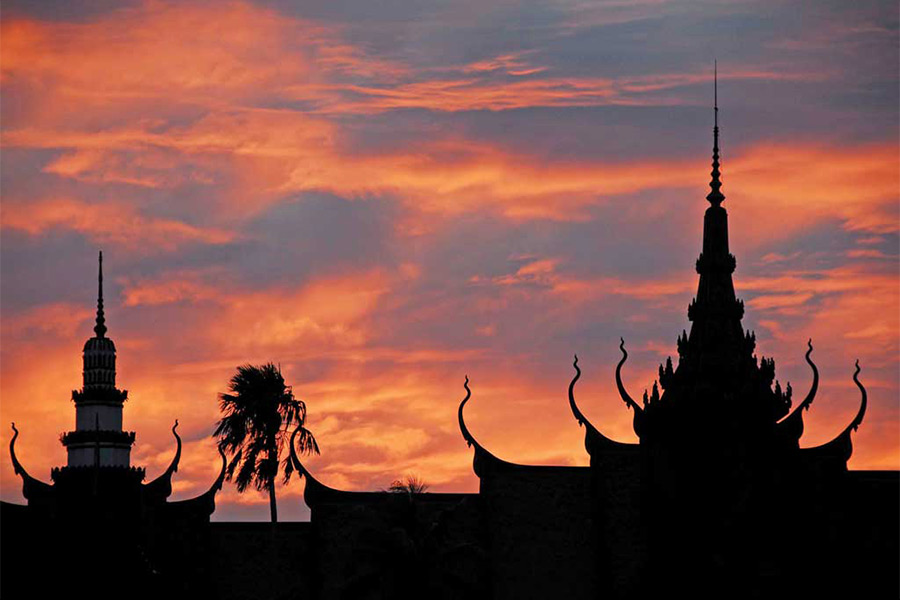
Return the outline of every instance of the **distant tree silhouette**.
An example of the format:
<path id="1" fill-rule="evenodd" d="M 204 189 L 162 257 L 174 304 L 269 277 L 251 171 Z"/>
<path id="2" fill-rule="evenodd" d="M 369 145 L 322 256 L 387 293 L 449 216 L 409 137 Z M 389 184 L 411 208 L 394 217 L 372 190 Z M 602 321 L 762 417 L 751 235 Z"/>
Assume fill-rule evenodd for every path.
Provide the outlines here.
<path id="1" fill-rule="evenodd" d="M 218 447 L 231 456 L 226 471 L 226 479 L 235 481 L 239 494 L 252 485 L 259 491 L 267 490 L 269 494 L 271 518 L 272 522 L 277 522 L 277 508 L 275 492 L 275 483 L 281 462 L 285 484 L 290 480 L 294 468 L 289 458 L 279 459 L 290 430 L 299 425 L 298 450 L 303 453 L 320 452 L 313 434 L 304 427 L 306 416 L 306 403 L 294 397 L 291 386 L 286 385 L 280 369 L 270 362 L 261 366 L 247 365 L 239 366 L 229 385 L 229 392 L 218 395 L 223 416 L 218 422 L 214 435 L 218 440 Z"/>
<path id="2" fill-rule="evenodd" d="M 415 475 L 407 475 L 405 480 L 399 479 L 393 481 L 387 491 L 392 493 L 413 495 L 423 493 L 430 487 L 424 481 Z"/>
<path id="3" fill-rule="evenodd" d="M 356 532 L 353 542 L 353 569 L 346 575 L 340 598 L 344 600 L 402 600 L 468 598 L 479 600 L 485 597 L 484 590 L 486 556 L 481 547 L 458 535 L 453 523 L 453 513 L 459 506 L 430 511 L 422 496 L 429 486 L 415 475 L 408 475 L 403 479 L 397 479 L 384 491 L 386 503 L 380 509 L 369 514 L 370 520 Z"/>

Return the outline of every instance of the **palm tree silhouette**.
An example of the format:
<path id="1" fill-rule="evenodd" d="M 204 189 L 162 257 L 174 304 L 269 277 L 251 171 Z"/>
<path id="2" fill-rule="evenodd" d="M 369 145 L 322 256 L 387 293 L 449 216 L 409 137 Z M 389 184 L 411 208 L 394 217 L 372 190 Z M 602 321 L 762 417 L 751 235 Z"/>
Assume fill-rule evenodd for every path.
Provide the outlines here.
<path id="1" fill-rule="evenodd" d="M 259 366 L 240 365 L 229 383 L 229 393 L 219 394 L 220 409 L 224 416 L 218 421 L 214 434 L 221 450 L 232 455 L 226 470 L 226 479 L 235 481 L 239 493 L 243 493 L 251 484 L 259 491 L 267 490 L 269 494 L 271 521 L 277 523 L 277 509 L 275 491 L 275 481 L 279 471 L 279 458 L 290 430 L 299 425 L 298 450 L 303 453 L 320 452 L 313 434 L 304 427 L 306 416 L 306 403 L 294 397 L 291 386 L 286 385 L 279 367 L 271 363 Z M 294 468 L 288 457 L 281 461 L 285 484 L 290 480 Z"/>

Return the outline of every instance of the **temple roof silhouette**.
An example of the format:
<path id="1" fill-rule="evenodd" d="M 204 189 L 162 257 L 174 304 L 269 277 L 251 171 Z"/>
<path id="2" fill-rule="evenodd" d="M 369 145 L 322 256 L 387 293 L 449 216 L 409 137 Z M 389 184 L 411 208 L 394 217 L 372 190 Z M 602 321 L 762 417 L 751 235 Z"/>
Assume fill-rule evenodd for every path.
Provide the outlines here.
<path id="1" fill-rule="evenodd" d="M 129 393 L 116 387 L 116 349 L 113 340 L 108 338 L 103 299 L 103 255 L 101 250 L 98 260 L 98 291 L 94 335 L 85 342 L 83 350 L 83 387 L 71 393 L 76 409 L 76 429 L 61 435 L 61 442 L 67 448 L 69 460 L 67 465 L 51 469 L 53 484 L 47 484 L 30 475 L 18 459 L 14 448 L 20 432 L 12 423 L 14 434 L 8 446 L 15 473 L 23 479 L 23 494 L 28 503 L 61 511 L 64 507 L 55 505 L 83 501 L 85 497 L 109 497 L 120 501 L 124 498 L 142 507 L 165 506 L 166 510 L 175 511 L 191 507 L 201 507 L 208 517 L 215 509 L 215 493 L 222 488 L 225 470 L 225 458 L 220 451 L 222 466 L 219 474 L 206 492 L 195 498 L 173 502 L 166 502 L 172 491 L 172 477 L 178 469 L 182 451 L 182 441 L 177 431 L 177 418 L 172 428 L 176 449 L 170 464 L 158 477 L 144 484 L 145 468 L 130 466 L 130 450 L 135 440 L 135 433 L 121 430 L 122 410 Z"/>
<path id="2" fill-rule="evenodd" d="M 737 262 L 729 250 L 727 216 L 725 209 L 720 158 L 716 68 L 714 79 L 714 124 L 710 191 L 706 198 L 710 205 L 704 217 L 702 251 L 695 264 L 699 279 L 697 294 L 688 307 L 688 316 L 692 323 L 690 334 L 682 332 L 677 341 L 678 362 L 674 367 L 671 357 L 659 369 L 659 376 L 650 393 L 644 391 L 643 406 L 635 401 L 624 386 L 621 373 L 628 356 L 624 339 L 620 339 L 621 358 L 615 369 L 616 388 L 627 409 L 633 412 L 633 428 L 641 443 L 625 443 L 609 438 L 581 412 L 575 400 L 574 388 L 581 375 L 577 355 L 573 364 L 576 373 L 568 388 L 569 406 L 578 424 L 585 427 L 585 447 L 592 460 L 597 453 L 614 453 L 638 458 L 641 445 L 659 441 L 667 436 L 707 435 L 730 419 L 755 444 L 767 444 L 774 453 L 794 451 L 804 461 L 830 461 L 832 468 L 845 469 L 852 452 L 851 433 L 861 425 L 867 406 L 867 393 L 858 377 L 860 370 L 858 361 L 852 378 L 862 394 L 858 412 L 848 425 L 831 441 L 812 448 L 799 448 L 799 441 L 804 431 L 803 412 L 810 409 L 818 389 L 820 373 L 811 358 L 813 346 L 810 338 L 805 358 L 812 371 L 813 379 L 807 396 L 792 410 L 792 389 L 789 384 L 784 391 L 775 379 L 774 359 L 755 356 L 756 334 L 742 329 L 744 303 L 736 298 L 732 278 Z M 472 394 L 467 376 L 464 385 L 466 393 L 458 408 L 459 428 L 466 443 L 474 449 L 474 471 L 480 478 L 489 470 L 532 469 L 537 472 L 553 469 L 571 470 L 579 467 L 518 464 L 500 459 L 478 442 L 465 423 L 464 408 Z M 307 494 L 314 504 L 321 496 L 336 497 L 345 492 L 326 487 L 314 478 L 295 455 L 298 469 L 307 481 Z"/>
<path id="3" fill-rule="evenodd" d="M 622 371 L 628 356 L 624 339 L 619 342 L 621 357 L 614 370 L 615 387 L 626 409 L 632 411 L 637 444 L 614 440 L 582 413 L 574 390 L 583 372 L 576 355 L 567 399 L 576 423 L 584 428 L 589 467 L 521 464 L 500 458 L 478 440 L 465 420 L 465 410 L 473 395 L 468 376 L 456 414 L 461 437 L 473 451 L 473 469 L 480 482 L 478 494 L 415 494 L 407 516 L 398 521 L 389 494 L 376 491 L 344 491 L 324 485 L 303 465 L 291 442 L 291 460 L 305 482 L 305 495 L 316 537 L 325 547 L 329 568 L 320 567 L 320 598 L 340 598 L 353 589 L 340 573 L 365 571 L 352 560 L 352 548 L 370 538 L 373 531 L 406 531 L 408 545 L 457 547 L 446 539 L 413 535 L 434 518 L 437 530 L 463 532 L 471 560 L 487 565 L 472 593 L 452 597 L 535 598 L 645 597 L 678 591 L 703 596 L 728 590 L 732 597 L 846 591 L 860 585 L 848 565 L 878 562 L 888 565 L 898 549 L 877 530 L 886 510 L 896 502 L 897 472 L 849 472 L 846 465 L 852 453 L 852 434 L 863 421 L 868 403 L 857 360 L 852 377 L 861 395 L 857 414 L 829 443 L 802 449 L 803 413 L 812 407 L 819 385 L 819 371 L 812 359 L 813 341 L 808 339 L 805 360 L 812 372 L 810 390 L 795 405 L 792 387 L 776 381 L 774 359 L 756 355 L 756 334 L 743 330 L 744 303 L 736 297 L 732 276 L 738 263 L 729 248 L 720 151 L 719 109 L 715 84 L 712 165 L 703 230 L 702 249 L 695 266 L 700 281 L 687 310 L 691 328 L 677 336 L 676 357 L 659 366 L 658 378 L 639 403 L 623 384 Z M 878 559 L 863 550 L 852 560 L 845 555 L 860 539 L 881 541 Z M 878 516 L 862 517 L 864 505 Z M 471 575 L 473 562 L 463 569 Z"/>

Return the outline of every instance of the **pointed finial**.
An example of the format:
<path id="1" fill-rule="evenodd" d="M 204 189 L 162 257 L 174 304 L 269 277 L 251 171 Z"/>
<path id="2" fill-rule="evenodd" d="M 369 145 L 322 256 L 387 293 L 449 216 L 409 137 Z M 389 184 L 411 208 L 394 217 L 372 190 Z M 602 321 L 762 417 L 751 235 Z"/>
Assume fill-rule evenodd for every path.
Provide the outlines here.
<path id="1" fill-rule="evenodd" d="M 98 296 L 97 309 L 96 324 L 94 328 L 97 337 L 103 338 L 107 330 L 105 323 L 105 319 L 103 307 L 103 284 L 102 261 L 103 260 L 102 251 L 100 251 L 99 254 L 98 287 Z"/>
<path id="2" fill-rule="evenodd" d="M 714 60 L 714 115 L 715 121 L 714 125 L 717 127 L 717 115 L 718 111 L 717 100 L 717 60 Z"/>
<path id="3" fill-rule="evenodd" d="M 726 197 L 721 193 L 720 189 L 722 185 L 720 178 L 721 173 L 719 169 L 719 153 L 718 138 L 719 134 L 718 121 L 717 86 L 717 61 L 714 61 L 714 136 L 712 168 L 711 174 L 712 178 L 710 183 L 711 191 L 706 198 L 713 206 L 720 206 Z"/>

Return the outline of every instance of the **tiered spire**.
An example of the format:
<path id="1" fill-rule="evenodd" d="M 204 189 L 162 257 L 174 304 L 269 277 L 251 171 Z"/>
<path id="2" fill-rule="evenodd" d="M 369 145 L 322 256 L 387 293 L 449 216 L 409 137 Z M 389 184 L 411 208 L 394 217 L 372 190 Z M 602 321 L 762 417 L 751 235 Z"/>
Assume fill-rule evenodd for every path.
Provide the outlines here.
<path id="1" fill-rule="evenodd" d="M 736 358 L 735 351 L 744 355 L 743 332 L 740 321 L 743 316 L 743 304 L 736 299 L 732 277 L 736 264 L 735 258 L 729 251 L 727 211 L 720 205 L 726 197 L 721 193 L 717 91 L 717 64 L 714 71 L 714 130 L 711 189 L 706 198 L 712 205 L 705 211 L 702 250 L 696 264 L 696 270 L 700 276 L 696 298 L 689 307 L 688 315 L 693 324 L 689 337 L 690 344 L 683 349 L 695 358 L 704 355 L 702 362 L 714 372 L 719 372 L 724 363 Z"/>
<path id="2" fill-rule="evenodd" d="M 96 323 L 94 327 L 95 336 L 87 340 L 84 349 L 84 389 L 100 388 L 115 389 L 116 371 L 116 351 L 114 343 L 110 338 L 106 337 L 107 329 L 105 322 L 103 291 L 102 251 L 100 251 L 98 261 L 98 289 Z"/>
<path id="3" fill-rule="evenodd" d="M 122 416 L 123 404 L 127 398 L 127 391 L 116 388 L 116 348 L 113 340 L 106 336 L 107 330 L 104 311 L 103 288 L 102 251 L 98 258 L 98 288 L 96 322 L 94 329 L 95 335 L 86 341 L 83 350 L 83 386 L 81 390 L 74 390 L 72 396 L 76 406 L 76 429 L 64 434 L 61 439 L 68 452 L 68 467 L 98 466 L 103 467 L 127 467 L 130 463 L 130 449 L 134 441 L 135 433 L 122 431 Z"/>
<path id="4" fill-rule="evenodd" d="M 719 137 L 717 95 L 717 63 L 714 63 L 714 127 L 713 131 L 714 135 L 713 153 L 712 168 L 711 174 L 712 178 L 710 183 L 711 191 L 706 198 L 713 206 L 719 206 L 725 200 L 725 196 L 720 191 L 722 184 L 720 180 L 720 171 L 718 137 Z"/>
<path id="5" fill-rule="evenodd" d="M 685 436 L 685 426 L 693 429 L 690 435 L 710 435 L 718 429 L 730 444 L 742 437 L 748 440 L 765 438 L 775 421 L 786 415 L 791 405 L 791 386 L 783 390 L 774 379 L 774 360 L 754 357 L 756 337 L 742 328 L 744 305 L 736 296 L 732 277 L 736 267 L 736 259 L 729 249 L 728 216 L 724 207 L 719 156 L 719 138 L 716 65 L 714 69 L 714 116 L 711 190 L 706 197 L 710 204 L 704 212 L 702 250 L 696 262 L 699 278 L 696 296 L 688 308 L 688 318 L 692 323 L 690 332 L 678 337 L 678 366 L 669 361 L 659 369 L 661 388 L 646 396 L 646 430 L 661 432 L 668 429 Z M 663 443 L 681 444 L 673 437 Z"/>
<path id="6" fill-rule="evenodd" d="M 102 267 L 103 255 L 101 250 L 99 256 L 98 285 L 98 295 L 97 308 L 96 323 L 94 330 L 98 338 L 103 338 L 107 330 L 105 323 L 105 319 L 103 303 L 103 276 Z"/>

